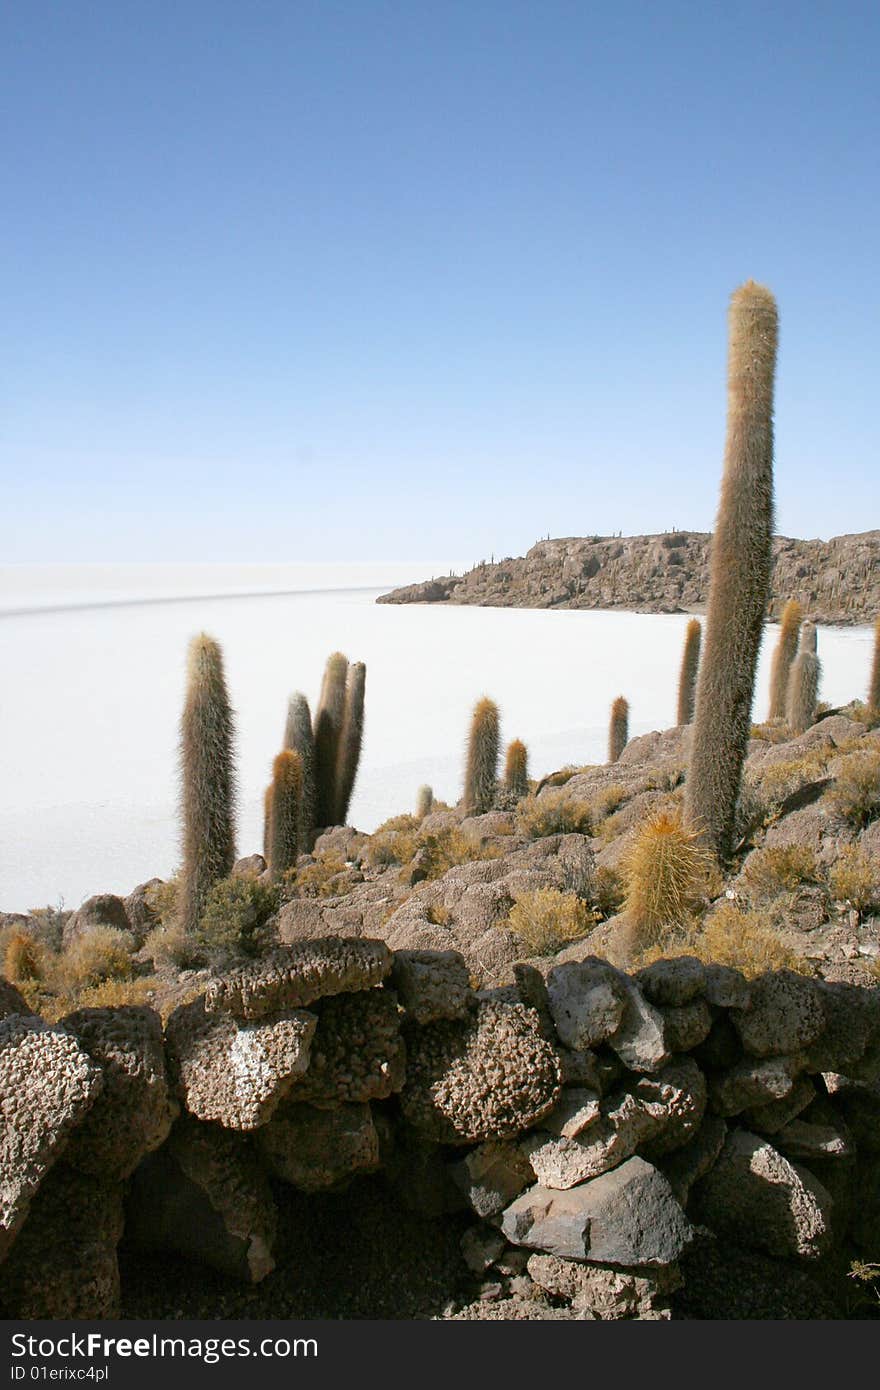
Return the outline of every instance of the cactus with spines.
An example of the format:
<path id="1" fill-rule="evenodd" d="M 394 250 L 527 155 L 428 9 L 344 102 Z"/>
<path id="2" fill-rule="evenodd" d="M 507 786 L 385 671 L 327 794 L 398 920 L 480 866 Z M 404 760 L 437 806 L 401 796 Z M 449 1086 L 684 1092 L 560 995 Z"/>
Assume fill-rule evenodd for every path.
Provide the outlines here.
<path id="1" fill-rule="evenodd" d="M 619 696 L 612 702 L 609 725 L 608 762 L 613 763 L 618 760 L 628 741 L 629 705 L 624 696 Z"/>
<path id="2" fill-rule="evenodd" d="M 302 786 L 300 800 L 300 823 L 298 843 L 298 853 L 309 853 L 313 846 L 316 823 L 316 763 L 315 740 L 309 703 L 305 695 L 296 691 L 289 699 L 284 735 L 283 748 L 292 750 L 299 755 L 302 769 Z"/>
<path id="3" fill-rule="evenodd" d="M 423 821 L 432 811 L 434 803 L 434 794 L 432 788 L 428 785 L 422 785 L 418 790 L 416 801 L 416 817 L 419 822 Z"/>
<path id="4" fill-rule="evenodd" d="M 805 622 L 801 631 L 800 642 L 797 655 L 792 665 L 789 677 L 787 697 L 786 720 L 793 735 L 797 736 L 805 732 L 815 722 L 821 667 L 817 652 L 817 630 L 813 623 Z"/>
<path id="5" fill-rule="evenodd" d="M 188 655 L 187 687 L 180 732 L 182 787 L 183 851 L 180 900 L 181 926 L 188 933 L 197 932 L 211 886 L 231 872 L 235 858 L 235 828 L 236 795 L 234 761 L 234 722 L 227 691 L 221 648 L 215 640 L 203 633 L 191 640 Z"/>
<path id="6" fill-rule="evenodd" d="M 357 774 L 363 735 L 366 669 L 365 663 L 357 662 L 349 666 L 346 683 L 342 723 L 337 753 L 336 784 L 334 803 L 334 824 L 344 825 L 347 819 L 350 802 Z"/>
<path id="7" fill-rule="evenodd" d="M 465 811 L 471 815 L 484 814 L 492 809 L 497 791 L 499 750 L 499 731 L 500 721 L 498 707 L 490 698 L 482 697 L 474 708 L 469 734 L 463 800 Z"/>
<path id="8" fill-rule="evenodd" d="M 520 739 L 514 739 L 508 746 L 506 753 L 504 779 L 505 790 L 509 793 L 512 798 L 519 800 L 526 796 L 529 790 L 528 773 L 528 754 L 526 746 Z"/>
<path id="9" fill-rule="evenodd" d="M 802 618 L 802 609 L 798 600 L 789 600 L 783 609 L 778 640 L 772 658 L 770 681 L 770 699 L 768 720 L 782 719 L 786 717 L 788 688 L 790 672 L 798 650 L 798 642 Z"/>
<path id="10" fill-rule="evenodd" d="M 263 847 L 262 852 L 264 858 L 268 864 L 271 835 L 272 798 L 273 790 L 271 782 L 265 787 L 263 802 Z"/>
<path id="11" fill-rule="evenodd" d="M 880 714 L 880 616 L 875 620 L 874 639 L 874 647 L 870 680 L 868 691 L 867 705 L 872 714 Z"/>
<path id="12" fill-rule="evenodd" d="M 335 824 L 337 773 L 340 739 L 345 708 L 346 687 L 349 664 L 343 653 L 335 652 L 329 658 L 325 669 L 320 696 L 314 719 L 315 769 L 315 827 L 323 829 Z"/>
<path id="13" fill-rule="evenodd" d="M 750 281 L 732 294 L 729 317 L 727 436 L 720 502 L 712 545 L 708 608 L 698 682 L 689 767 L 685 788 L 685 816 L 688 826 L 698 830 L 719 861 L 728 858 L 733 848 L 737 803 L 750 730 L 756 667 L 769 596 L 772 561 L 773 507 L 773 400 L 778 324 L 777 305 L 769 290 Z"/>
<path id="14" fill-rule="evenodd" d="M 679 678 L 677 713 L 677 725 L 689 725 L 693 719 L 696 686 L 699 664 L 702 630 L 699 620 L 693 617 L 687 624 Z"/>
<path id="15" fill-rule="evenodd" d="M 268 868 L 273 879 L 278 879 L 289 869 L 296 866 L 300 828 L 300 800 L 302 789 L 302 762 L 299 754 L 286 748 L 274 758 L 271 791 L 271 809 L 269 824 Z"/>

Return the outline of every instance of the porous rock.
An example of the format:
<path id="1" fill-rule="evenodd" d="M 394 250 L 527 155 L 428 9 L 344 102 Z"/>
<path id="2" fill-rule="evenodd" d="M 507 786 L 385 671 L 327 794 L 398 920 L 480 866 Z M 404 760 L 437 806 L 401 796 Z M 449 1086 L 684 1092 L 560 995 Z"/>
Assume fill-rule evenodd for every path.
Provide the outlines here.
<path id="1" fill-rule="evenodd" d="M 416 1022 L 425 1024 L 441 1019 L 456 1019 L 465 1017 L 472 1001 L 469 972 L 463 956 L 458 951 L 395 951 L 391 978 L 401 1005 Z"/>
<path id="2" fill-rule="evenodd" d="M 668 1296 L 682 1285 L 679 1267 L 673 1264 L 647 1272 L 619 1268 L 615 1269 L 563 1259 L 552 1255 L 531 1254 L 527 1266 L 529 1275 L 536 1284 L 554 1297 L 567 1300 L 575 1309 L 588 1311 L 601 1321 L 649 1317 L 659 1307 L 666 1307 Z"/>
<path id="3" fill-rule="evenodd" d="M 620 974 L 606 962 L 591 957 L 583 962 L 568 962 L 553 968 L 546 979 L 549 1007 L 559 1040 L 568 1047 L 575 1050 L 591 1048 L 611 1037 L 618 1029 L 623 1019 L 626 995 Z"/>
<path id="4" fill-rule="evenodd" d="M 633 1268 L 674 1264 L 693 1237 L 692 1228 L 665 1177 L 656 1168 L 639 1157 L 632 1157 L 612 1171 L 563 1192 L 537 1186 L 527 1190 L 505 1210 L 501 1228 L 511 1243 L 565 1258 Z"/>
<path id="5" fill-rule="evenodd" d="M 705 966 L 704 981 L 704 995 L 708 1003 L 717 1008 L 734 1009 L 747 1009 L 751 998 L 751 989 L 749 983 L 739 971 L 729 966 L 713 963 Z"/>
<path id="6" fill-rule="evenodd" d="M 323 1106 L 385 1099 L 402 1088 L 406 1069 L 406 1050 L 400 1029 L 399 1011 L 395 994 L 389 990 L 368 989 L 355 993 L 329 997 L 315 1003 L 318 1025 L 312 1040 L 308 1070 L 293 1086 L 289 1099 Z"/>
<path id="7" fill-rule="evenodd" d="M 798 1052 L 818 1038 L 825 1025 L 825 1016 L 819 992 L 811 980 L 792 971 L 780 970 L 766 973 L 752 982 L 750 1003 L 747 1009 L 734 1011 L 731 1017 L 747 1054 L 763 1058 Z"/>
<path id="8" fill-rule="evenodd" d="M 802 1065 L 798 1057 L 772 1057 L 759 1059 L 748 1058 L 737 1063 L 726 1072 L 717 1075 L 710 1081 L 710 1097 L 713 1108 L 721 1115 L 732 1116 L 750 1108 L 781 1100 L 789 1095 Z"/>
<path id="9" fill-rule="evenodd" d="M 701 1124 L 707 1105 L 707 1088 L 705 1078 L 695 1061 L 689 1057 L 679 1057 L 651 1076 L 640 1077 L 633 1085 L 632 1091 L 640 1107 L 654 1120 L 655 1128 L 646 1137 L 645 1154 L 653 1159 L 686 1145 L 695 1134 Z"/>
<path id="10" fill-rule="evenodd" d="M 664 1035 L 669 1050 L 673 1053 L 688 1052 L 705 1041 L 711 1031 L 713 1020 L 710 1008 L 702 998 L 680 1005 L 658 1006 L 664 1022 Z"/>
<path id="11" fill-rule="evenodd" d="M 322 937 L 281 947 L 252 963 L 211 982 L 206 992 L 205 1007 L 207 1013 L 226 1013 L 246 1021 L 306 1006 L 321 997 L 363 990 L 380 983 L 392 970 L 392 954 L 385 942 L 364 938 Z"/>
<path id="12" fill-rule="evenodd" d="M 228 1014 L 208 1015 L 202 997 L 173 1011 L 166 1026 L 170 1064 L 187 1111 L 203 1121 L 217 1121 L 228 1129 L 251 1130 L 267 1122 L 282 1099 L 309 1064 L 309 1047 L 317 1025 L 315 1014 L 293 1010 L 281 1016 L 241 1025 Z"/>
<path id="13" fill-rule="evenodd" d="M 178 1109 L 170 1094 L 166 1072 L 161 1021 L 151 1008 L 136 1006 L 83 1009 L 65 1017 L 61 1023 L 102 1070 L 104 1081 L 102 1090 L 73 1135 L 65 1153 L 65 1162 L 81 1171 L 112 1181 L 121 1181 L 129 1176 L 143 1156 L 159 1146 L 167 1136 Z"/>
<path id="14" fill-rule="evenodd" d="M 613 1168 L 633 1154 L 646 1135 L 654 1131 L 655 1121 L 628 1091 L 603 1103 L 600 1116 L 578 1137 L 558 1137 L 539 1131 L 525 1137 L 522 1142 L 522 1150 L 528 1157 L 536 1178 L 543 1187 L 560 1190 L 572 1188 Z"/>
<path id="15" fill-rule="evenodd" d="M 33 1195 L 98 1096 L 103 1084 L 103 1073 L 71 1035 L 59 1027 L 49 1027 L 41 1018 L 12 1015 L 0 1021 L 0 1108 L 3 1114 L 0 1129 L 0 1259 L 24 1220 Z"/>
<path id="16" fill-rule="evenodd" d="M 692 1186 L 711 1168 L 722 1148 L 727 1134 L 727 1124 L 723 1118 L 708 1112 L 697 1131 L 686 1145 L 666 1155 L 659 1160 L 658 1165 L 668 1180 L 676 1197 L 684 1208 L 687 1204 Z"/>
<path id="17" fill-rule="evenodd" d="M 804 1075 L 796 1078 L 789 1093 L 780 1099 L 747 1109 L 743 1114 L 743 1121 L 749 1130 L 766 1135 L 773 1135 L 809 1106 L 817 1094 L 814 1084 Z"/>
<path id="18" fill-rule="evenodd" d="M 706 966 L 697 958 L 690 955 L 657 960 L 640 971 L 635 977 L 644 995 L 651 1003 L 661 1006 L 681 1007 L 688 1004 L 702 996 L 706 983 Z"/>
<path id="19" fill-rule="evenodd" d="M 375 1170 L 379 1165 L 379 1141 L 368 1104 L 345 1104 L 332 1109 L 319 1109 L 308 1104 L 283 1103 L 269 1122 L 256 1133 L 255 1143 L 270 1171 L 277 1177 L 305 1192 L 315 1192 L 337 1186 L 357 1172 Z"/>
<path id="20" fill-rule="evenodd" d="M 471 1150 L 462 1158 L 448 1165 L 450 1175 L 474 1212 L 484 1219 L 496 1215 L 533 1181 L 533 1173 L 530 1164 L 515 1141 L 489 1139 Z"/>
<path id="21" fill-rule="evenodd" d="M 561 1089 L 561 1066 L 554 1048 L 540 1036 L 538 1018 L 523 1006 L 486 1001 L 466 1020 L 436 1023 L 407 1030 L 408 1061 L 407 1080 L 400 1099 L 404 1115 L 415 1128 L 437 1141 L 455 1144 L 508 1137 L 538 1122 L 556 1103 Z"/>
<path id="22" fill-rule="evenodd" d="M 109 1319 L 118 1318 L 120 1290 L 117 1248 L 123 1229 L 123 1185 L 75 1170 L 62 1161 L 53 1168 L 35 1197 L 29 1215 L 5 1263 L 0 1268 L 0 1296 L 7 1316 L 23 1319 Z"/>
<path id="23" fill-rule="evenodd" d="M 95 927 L 111 927 L 119 930 L 130 931 L 130 924 L 124 900 L 115 894 L 97 894 L 85 901 L 65 922 L 63 930 L 63 943 L 66 947 L 88 930 Z"/>
<path id="24" fill-rule="evenodd" d="M 780 1258 L 817 1258 L 826 1252 L 831 1242 L 831 1197 L 817 1179 L 805 1169 L 788 1161 L 766 1139 L 743 1130 L 731 1131 L 715 1164 L 699 1184 L 696 1192 L 701 1219 L 721 1237 Z"/>

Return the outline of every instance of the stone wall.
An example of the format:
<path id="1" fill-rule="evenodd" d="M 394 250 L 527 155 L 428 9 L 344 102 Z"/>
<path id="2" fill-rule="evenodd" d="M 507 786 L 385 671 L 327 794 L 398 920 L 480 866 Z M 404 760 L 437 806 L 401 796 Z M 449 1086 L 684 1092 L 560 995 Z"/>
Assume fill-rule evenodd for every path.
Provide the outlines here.
<path id="1" fill-rule="evenodd" d="M 461 1255 L 474 1287 L 457 1317 L 664 1318 L 682 1295 L 688 1258 L 707 1243 L 725 1252 L 751 1251 L 786 1268 L 816 1270 L 853 1252 L 867 1260 L 880 1254 L 880 992 L 776 971 L 748 983 L 738 972 L 685 957 L 656 963 L 630 978 L 596 956 L 551 967 L 516 966 L 512 985 L 475 993 L 463 958 L 453 951 L 392 951 L 380 940 L 326 938 L 299 942 L 220 979 L 162 1023 L 148 1007 L 84 1009 L 52 1027 L 31 1013 L 14 987 L 0 981 L 0 1084 L 4 1122 L 0 1147 L 0 1303 L 7 1317 L 117 1317 L 120 1305 L 117 1243 L 145 1251 L 171 1251 L 235 1279 L 257 1284 L 270 1275 L 279 1252 L 276 1200 L 290 1186 L 310 1195 L 337 1191 L 366 1174 L 381 1173 L 400 1208 L 462 1225 Z"/>

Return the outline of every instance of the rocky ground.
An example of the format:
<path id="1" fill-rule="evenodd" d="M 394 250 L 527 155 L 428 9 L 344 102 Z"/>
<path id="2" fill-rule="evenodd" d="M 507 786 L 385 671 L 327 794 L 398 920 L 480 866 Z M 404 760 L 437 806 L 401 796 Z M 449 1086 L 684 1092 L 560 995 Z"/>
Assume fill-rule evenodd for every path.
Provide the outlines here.
<path id="1" fill-rule="evenodd" d="M 656 536 L 569 538 L 540 541 L 522 557 L 481 564 L 462 576 L 444 576 L 394 590 L 378 599 L 379 603 L 445 603 L 505 607 L 596 609 L 621 609 L 660 613 L 701 611 L 708 598 L 710 534 L 677 530 Z M 774 542 L 774 565 L 769 616 L 776 619 L 788 599 L 797 599 L 812 621 L 839 624 L 871 624 L 880 610 L 880 532 L 874 531 L 819 541 L 777 537 Z"/>

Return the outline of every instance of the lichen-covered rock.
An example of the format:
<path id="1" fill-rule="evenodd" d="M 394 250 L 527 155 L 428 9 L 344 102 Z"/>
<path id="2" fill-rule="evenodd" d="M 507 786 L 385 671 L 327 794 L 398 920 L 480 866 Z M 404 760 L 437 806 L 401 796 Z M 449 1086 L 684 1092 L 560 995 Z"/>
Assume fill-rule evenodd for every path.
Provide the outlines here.
<path id="1" fill-rule="evenodd" d="M 825 1016 L 819 992 L 812 981 L 802 975 L 785 969 L 765 974 L 752 982 L 750 1004 L 747 1009 L 734 1011 L 731 1018 L 747 1053 L 756 1057 L 765 1058 L 798 1052 L 817 1039 L 825 1026 Z"/>
<path id="2" fill-rule="evenodd" d="M 133 1175 L 126 1210 L 126 1239 L 137 1249 L 152 1251 L 168 1250 L 246 1282 L 258 1282 L 274 1269 L 273 1251 L 278 1217 L 266 1174 L 254 1152 L 249 1137 L 183 1116 L 176 1124 L 166 1144 L 145 1159 Z"/>
<path id="3" fill-rule="evenodd" d="M 831 1243 L 831 1197 L 817 1179 L 804 1168 L 789 1162 L 766 1139 L 740 1129 L 730 1133 L 717 1161 L 695 1190 L 701 1219 L 722 1238 L 782 1258 L 816 1258 L 826 1253 Z"/>
<path id="4" fill-rule="evenodd" d="M 322 997 L 364 990 L 380 983 L 392 970 L 392 953 L 382 940 L 326 937 L 302 941 L 283 947 L 211 983 L 206 991 L 205 1008 L 208 1013 L 225 1013 L 244 1020 L 253 1020 L 303 1007 Z"/>
<path id="5" fill-rule="evenodd" d="M 702 996 L 706 983 L 706 967 L 698 958 L 691 956 L 680 956 L 656 961 L 639 971 L 635 977 L 644 995 L 651 1003 L 661 1006 L 681 1007 L 688 1004 Z"/>
<path id="6" fill-rule="evenodd" d="M 736 1115 L 747 1109 L 783 1099 L 789 1095 L 802 1065 L 799 1057 L 773 1057 L 759 1059 L 747 1058 L 712 1079 L 709 1086 L 711 1103 L 716 1112 L 724 1116 Z"/>
<path id="7" fill-rule="evenodd" d="M 310 1105 L 285 1103 L 278 1109 L 270 1122 L 258 1131 L 255 1140 L 258 1149 L 273 1175 L 306 1192 L 314 1192 L 333 1187 L 361 1171 L 375 1170 L 379 1165 L 379 1141 L 368 1104 L 346 1104 L 330 1110 L 316 1108 Z"/>
<path id="8" fill-rule="evenodd" d="M 751 997 L 750 984 L 739 971 L 731 967 L 713 963 L 705 967 L 703 993 L 708 1003 L 717 1008 L 736 1009 L 748 1009 Z"/>
<path id="9" fill-rule="evenodd" d="M 529 1257 L 527 1267 L 529 1275 L 536 1284 L 554 1297 L 566 1300 L 576 1309 L 589 1312 L 599 1320 L 644 1319 L 668 1308 L 668 1298 L 683 1283 L 679 1266 L 672 1264 L 649 1272 L 605 1267 L 560 1258 L 552 1255 L 534 1254 Z"/>
<path id="10" fill-rule="evenodd" d="M 160 1145 L 167 1136 L 179 1108 L 170 1096 L 165 1064 L 161 1019 L 148 1007 L 88 1008 L 69 1015 L 61 1022 L 102 1070 L 104 1083 L 100 1094 L 72 1137 L 64 1156 L 66 1164 L 110 1181 L 121 1181 L 129 1176 L 143 1156 Z"/>
<path id="11" fill-rule="evenodd" d="M 485 1219 L 498 1214 L 534 1180 L 532 1169 L 517 1143 L 511 1140 L 487 1140 L 448 1166 L 450 1175 L 476 1214 Z"/>
<path id="12" fill-rule="evenodd" d="M 173 1011 L 166 1025 L 169 1060 L 185 1109 L 201 1120 L 218 1122 L 228 1129 L 252 1130 L 267 1122 L 280 1102 L 309 1064 L 310 1047 L 317 1023 L 316 1015 L 300 1010 L 248 1024 L 237 1022 L 228 1014 L 207 1014 L 202 997 Z"/>
<path id="13" fill-rule="evenodd" d="M 456 951 L 395 951 L 391 978 L 401 1005 L 416 1022 L 425 1024 L 441 1019 L 459 1019 L 467 1015 L 473 999 L 468 968 L 462 955 Z"/>
<path id="14" fill-rule="evenodd" d="M 120 1291 L 117 1248 L 123 1229 L 123 1185 L 77 1171 L 63 1162 L 56 1165 L 36 1194 L 27 1220 L 0 1272 L 0 1297 L 7 1316 L 20 1319 L 97 1320 L 118 1318 Z"/>
<path id="15" fill-rule="evenodd" d="M 568 962 L 553 968 L 546 979 L 549 1007 L 559 1040 L 573 1050 L 589 1049 L 605 1041 L 618 1030 L 623 1019 L 626 995 L 620 974 L 606 962 L 591 957 L 583 962 Z"/>
<path id="16" fill-rule="evenodd" d="M 25 1218 L 32 1197 L 102 1089 L 103 1073 L 73 1037 L 61 1028 L 49 1026 L 39 1018 L 11 1015 L 0 1022 L 0 1258 L 4 1255 Z"/>
<path id="17" fill-rule="evenodd" d="M 386 989 L 369 989 L 357 993 L 333 996 L 315 1003 L 318 1023 L 312 1042 L 308 1069 L 290 1091 L 290 1100 L 324 1106 L 386 1099 L 402 1088 L 406 1069 L 406 1049 L 400 1029 L 400 1017 L 395 993 Z"/>
<path id="18" fill-rule="evenodd" d="M 555 1104 L 561 1091 L 561 1066 L 554 1048 L 540 1035 L 537 1017 L 521 1005 L 483 1002 L 468 1020 L 436 1023 L 407 1029 L 408 1063 L 406 1084 L 400 1098 L 404 1115 L 415 1128 L 438 1141 L 457 1144 L 510 1136 L 537 1123 Z"/>
<path id="19" fill-rule="evenodd" d="M 27 1017 L 36 1017 L 35 1011 L 31 1009 L 17 988 L 10 982 L 4 978 L 0 977 L 0 1020 L 12 1015 Z"/>
<path id="20" fill-rule="evenodd" d="M 501 1227 L 510 1243 L 564 1258 L 632 1268 L 673 1265 L 693 1238 L 693 1230 L 664 1175 L 640 1157 L 631 1157 L 618 1168 L 563 1192 L 537 1186 L 527 1190 L 505 1210 Z"/>

